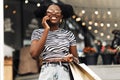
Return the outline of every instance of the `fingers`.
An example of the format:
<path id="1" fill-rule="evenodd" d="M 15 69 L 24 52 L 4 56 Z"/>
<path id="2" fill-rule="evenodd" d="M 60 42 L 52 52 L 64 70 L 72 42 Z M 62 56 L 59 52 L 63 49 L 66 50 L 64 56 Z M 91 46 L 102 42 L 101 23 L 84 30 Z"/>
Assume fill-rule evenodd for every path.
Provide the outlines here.
<path id="1" fill-rule="evenodd" d="M 73 60 L 73 55 L 71 54 L 69 54 L 65 56 L 64 59 L 64 60 L 68 62 L 72 62 Z"/>
<path id="2" fill-rule="evenodd" d="M 42 24 L 44 28 L 50 29 L 50 27 L 46 21 L 50 19 L 48 16 L 44 16 L 42 20 Z"/>
<path id="3" fill-rule="evenodd" d="M 44 16 L 42 22 L 44 23 L 51 18 L 48 17 L 50 16 Z"/>
<path id="4" fill-rule="evenodd" d="M 73 62 L 79 63 L 79 59 L 75 57 L 71 54 L 69 54 L 65 56 L 64 59 L 65 61 L 70 62 L 75 61 Z"/>

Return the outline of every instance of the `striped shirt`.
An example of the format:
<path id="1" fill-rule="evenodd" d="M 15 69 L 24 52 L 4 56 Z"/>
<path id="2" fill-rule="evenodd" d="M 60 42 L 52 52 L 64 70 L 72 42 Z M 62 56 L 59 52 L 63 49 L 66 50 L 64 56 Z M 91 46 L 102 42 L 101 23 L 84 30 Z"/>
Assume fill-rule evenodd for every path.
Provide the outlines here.
<path id="1" fill-rule="evenodd" d="M 45 47 L 42 53 L 41 54 L 42 58 L 45 59 L 50 58 L 54 58 L 63 57 L 69 53 L 69 47 L 72 46 L 76 46 L 76 42 L 74 34 L 70 31 L 62 29 L 60 29 L 53 31 L 49 31 L 45 45 Z M 31 38 L 31 42 L 33 40 L 39 40 L 40 39 L 42 34 L 44 30 L 45 29 L 35 29 L 32 34 Z"/>

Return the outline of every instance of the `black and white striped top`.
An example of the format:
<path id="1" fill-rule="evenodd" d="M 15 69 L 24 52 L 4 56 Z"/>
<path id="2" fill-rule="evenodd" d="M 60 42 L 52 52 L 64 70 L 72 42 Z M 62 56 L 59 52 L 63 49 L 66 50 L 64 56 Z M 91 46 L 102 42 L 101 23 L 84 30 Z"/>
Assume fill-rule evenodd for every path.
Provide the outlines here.
<path id="1" fill-rule="evenodd" d="M 43 58 L 44 59 L 50 58 L 63 57 L 69 53 L 69 47 L 72 46 L 76 46 L 76 42 L 74 34 L 70 31 L 62 29 L 60 29 L 53 31 L 49 31 L 48 36 L 46 41 L 44 50 L 41 54 L 41 55 Z M 34 30 L 31 37 L 31 41 L 37 39 L 35 40 L 39 40 L 44 30 L 45 29 L 37 29 L 35 30 Z"/>

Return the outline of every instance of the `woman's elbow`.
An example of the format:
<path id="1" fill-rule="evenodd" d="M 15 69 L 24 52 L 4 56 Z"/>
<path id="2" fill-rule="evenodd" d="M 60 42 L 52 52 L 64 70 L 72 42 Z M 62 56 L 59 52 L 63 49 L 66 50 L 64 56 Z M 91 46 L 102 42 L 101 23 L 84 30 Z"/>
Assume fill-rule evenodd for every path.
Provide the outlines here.
<path id="1" fill-rule="evenodd" d="M 36 51 L 30 51 L 30 54 L 32 58 L 34 58 L 38 57 L 38 56 Z"/>

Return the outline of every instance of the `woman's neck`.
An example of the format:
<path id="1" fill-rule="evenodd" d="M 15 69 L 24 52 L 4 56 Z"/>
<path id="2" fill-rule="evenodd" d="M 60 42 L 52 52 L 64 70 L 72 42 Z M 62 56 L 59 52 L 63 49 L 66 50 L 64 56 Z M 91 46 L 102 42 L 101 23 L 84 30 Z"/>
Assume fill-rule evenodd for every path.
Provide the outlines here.
<path id="1" fill-rule="evenodd" d="M 57 26 L 51 26 L 50 29 L 50 31 L 58 30 L 60 28 Z"/>

